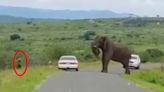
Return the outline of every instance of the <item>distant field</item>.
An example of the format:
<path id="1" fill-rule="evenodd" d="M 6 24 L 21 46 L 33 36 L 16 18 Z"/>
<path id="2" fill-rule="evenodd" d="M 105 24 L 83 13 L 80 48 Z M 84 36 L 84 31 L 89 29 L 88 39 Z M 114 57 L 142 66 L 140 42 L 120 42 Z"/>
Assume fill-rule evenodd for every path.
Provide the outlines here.
<path id="1" fill-rule="evenodd" d="M 145 57 L 155 62 L 164 60 L 164 55 L 160 52 L 164 52 L 164 40 L 163 42 L 164 36 L 164 19 L 162 18 L 158 19 L 154 18 L 131 18 L 125 18 L 123 19 L 96 19 L 74 20 L 56 20 L 35 22 L 30 20 L 26 22 L 18 23 L 6 23 L 8 24 L 2 23 L 0 25 L 0 69 L 2 68 L 3 63 L 5 63 L 5 71 L 0 70 L 0 91 L 3 92 L 30 92 L 34 89 L 35 85 L 39 84 L 41 80 L 45 79 L 47 75 L 48 76 L 54 73 L 59 72 L 54 68 L 46 66 L 40 67 L 38 66 L 43 65 L 48 65 L 50 61 L 52 61 L 51 65 L 56 65 L 58 59 L 61 55 L 70 54 L 76 55 L 78 59 L 82 62 L 80 67 L 89 67 L 100 66 L 101 68 L 100 62 L 91 62 L 93 61 L 97 61 L 93 55 L 90 48 L 90 44 L 93 38 L 97 35 L 104 35 L 110 37 L 113 41 L 125 44 L 132 50 L 136 53 L 140 54 L 141 53 L 148 49 L 155 49 L 155 53 L 151 58 L 146 56 L 150 53 L 144 53 Z M 143 85 L 153 89 L 158 92 L 164 92 L 163 87 L 163 83 L 159 84 L 156 82 L 156 78 L 162 78 L 161 81 L 163 81 L 163 73 L 158 70 L 154 70 L 152 71 L 143 71 L 134 73 L 130 76 L 125 76 L 129 79 L 139 83 Z M 21 78 L 19 78 L 13 74 L 13 71 L 6 68 L 11 68 L 11 61 L 15 51 L 21 49 L 27 52 L 29 59 L 29 66 L 31 66 L 25 76 Z M 9 37 L 14 34 L 19 35 L 21 39 L 13 40 Z M 147 81 L 154 81 L 157 83 L 151 83 Z M 155 60 L 156 56 L 157 56 L 161 56 Z M 144 81 L 148 78 L 151 80 Z"/>
<path id="2" fill-rule="evenodd" d="M 0 57 L 4 60 L 8 62 L 5 62 L 9 65 L 15 51 L 15 50 L 20 49 L 26 51 L 29 56 L 30 60 L 30 65 L 47 64 L 50 60 L 54 63 L 56 63 L 57 62 L 53 62 L 58 59 L 61 55 L 67 54 L 71 54 L 75 55 L 82 61 L 86 62 L 90 61 L 94 61 L 93 59 L 93 55 L 90 49 L 90 43 L 92 40 L 86 38 L 85 34 L 88 32 L 93 32 L 97 35 L 105 35 L 109 37 L 115 41 L 115 42 L 119 42 L 125 44 L 137 53 L 139 53 L 146 50 L 147 49 L 156 48 L 160 50 L 164 51 L 164 40 L 163 42 L 164 36 L 164 23 L 163 19 L 146 19 L 134 19 L 126 18 L 124 19 L 95 19 L 91 20 L 87 19 L 83 20 L 60 20 L 36 22 L 31 21 L 27 22 L 18 23 L 0 24 L 0 41 L 1 43 L 0 48 L 1 52 L 0 53 Z M 17 34 L 21 36 L 21 40 L 10 40 L 10 36 L 13 34 Z M 157 24 L 160 20 L 160 25 L 159 23 Z"/>

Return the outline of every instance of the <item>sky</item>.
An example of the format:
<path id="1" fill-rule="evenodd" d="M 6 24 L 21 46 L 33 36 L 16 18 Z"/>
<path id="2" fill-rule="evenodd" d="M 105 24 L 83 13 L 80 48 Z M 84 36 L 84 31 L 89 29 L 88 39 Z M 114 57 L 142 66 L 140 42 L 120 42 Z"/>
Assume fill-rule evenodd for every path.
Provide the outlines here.
<path id="1" fill-rule="evenodd" d="M 154 16 L 159 15 L 164 17 L 164 0 L 0 0 L 0 5 L 5 6 L 11 6 L 22 7 L 39 8 L 46 9 L 61 10 L 65 9 L 70 10 L 110 10 L 119 13 L 131 13 L 136 14 L 140 16 Z"/>

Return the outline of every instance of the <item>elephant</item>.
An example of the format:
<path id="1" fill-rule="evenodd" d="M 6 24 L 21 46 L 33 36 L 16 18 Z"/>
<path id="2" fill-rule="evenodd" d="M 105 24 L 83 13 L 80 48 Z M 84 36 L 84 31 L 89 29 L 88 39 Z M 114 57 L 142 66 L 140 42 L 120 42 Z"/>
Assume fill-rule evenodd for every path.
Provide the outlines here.
<path id="1" fill-rule="evenodd" d="M 118 62 L 120 62 L 122 64 L 126 74 L 130 74 L 129 65 L 129 60 L 131 57 L 132 52 L 128 49 L 128 47 L 122 44 L 118 43 L 114 43 L 112 40 L 105 36 L 96 36 L 94 40 L 91 44 L 91 48 L 94 55 L 97 57 L 99 56 L 101 50 L 102 54 L 101 60 L 102 62 L 102 68 L 101 72 L 107 73 L 108 71 L 108 64 L 110 61 L 111 60 Z"/>

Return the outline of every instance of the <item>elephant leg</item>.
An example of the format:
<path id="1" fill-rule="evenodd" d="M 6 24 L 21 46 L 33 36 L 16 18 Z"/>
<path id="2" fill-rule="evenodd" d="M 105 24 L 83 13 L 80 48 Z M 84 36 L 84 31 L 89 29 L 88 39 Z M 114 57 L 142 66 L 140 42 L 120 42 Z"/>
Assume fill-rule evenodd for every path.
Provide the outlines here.
<path id="1" fill-rule="evenodd" d="M 101 72 L 107 73 L 108 71 L 108 65 L 109 61 L 102 61 L 102 68 Z"/>
<path id="2" fill-rule="evenodd" d="M 126 74 L 130 74 L 129 66 L 129 62 L 125 62 L 124 65 L 125 63 L 125 72 Z"/>
<path id="3" fill-rule="evenodd" d="M 101 72 L 105 72 L 104 71 L 105 67 L 104 69 L 105 64 L 103 60 L 102 61 L 102 68 Z"/>
<path id="4" fill-rule="evenodd" d="M 106 56 L 109 54 L 105 55 L 107 54 L 103 54 L 102 61 L 102 68 L 101 72 L 107 73 L 108 71 L 108 64 L 110 60 L 110 56 Z"/>
<path id="5" fill-rule="evenodd" d="M 123 67 L 125 70 L 126 64 L 125 66 L 124 62 L 122 62 Z"/>

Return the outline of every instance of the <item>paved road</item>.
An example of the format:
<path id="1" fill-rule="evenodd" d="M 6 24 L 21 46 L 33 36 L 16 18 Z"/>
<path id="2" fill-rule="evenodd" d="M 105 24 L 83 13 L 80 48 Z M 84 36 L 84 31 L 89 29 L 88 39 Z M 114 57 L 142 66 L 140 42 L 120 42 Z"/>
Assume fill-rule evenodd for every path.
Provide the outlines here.
<path id="1" fill-rule="evenodd" d="M 139 87 L 134 84 L 131 83 L 126 80 L 123 79 L 118 75 L 124 72 L 124 70 L 120 68 L 116 68 L 112 70 L 108 73 L 101 73 L 97 70 L 82 70 L 78 72 L 64 72 L 58 75 L 52 76 L 44 83 L 43 84 L 36 92 L 149 92 L 149 91 L 143 88 Z"/>

